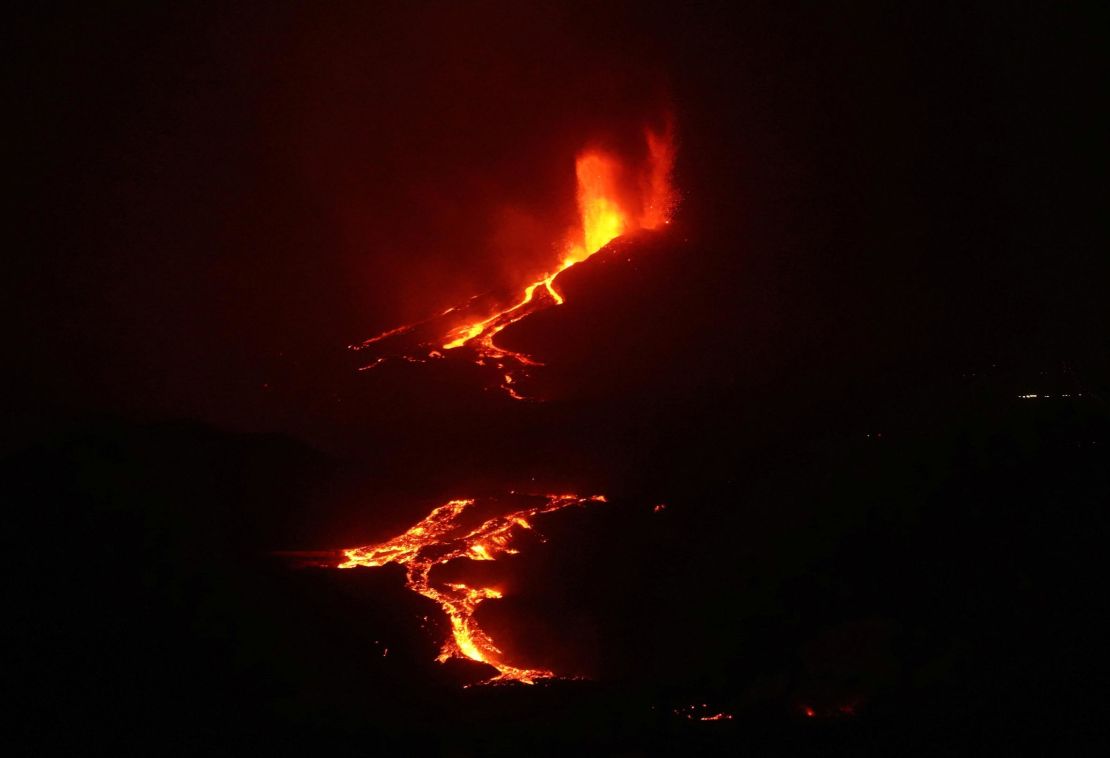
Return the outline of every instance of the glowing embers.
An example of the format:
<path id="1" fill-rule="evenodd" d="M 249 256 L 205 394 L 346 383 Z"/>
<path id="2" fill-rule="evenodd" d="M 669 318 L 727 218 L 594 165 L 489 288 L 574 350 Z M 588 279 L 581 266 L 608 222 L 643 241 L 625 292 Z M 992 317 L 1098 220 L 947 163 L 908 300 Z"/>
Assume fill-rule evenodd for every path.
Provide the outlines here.
<path id="1" fill-rule="evenodd" d="M 857 714 L 857 709 L 859 704 L 858 699 L 837 704 L 833 703 L 827 703 L 822 706 L 816 707 L 812 705 L 803 704 L 798 707 L 800 712 L 806 719 L 824 719 L 847 718 L 855 717 Z"/>
<path id="2" fill-rule="evenodd" d="M 378 567 L 391 563 L 406 566 L 406 586 L 440 605 L 451 623 L 451 637 L 444 642 L 437 660 L 443 662 L 451 658 L 464 658 L 490 665 L 499 673 L 488 682 L 516 681 L 531 684 L 536 680 L 557 676 L 550 670 L 515 667 L 506 662 L 503 653 L 477 623 L 475 617 L 478 606 L 485 601 L 502 597 L 502 591 L 495 587 L 475 586 L 459 581 L 441 581 L 432 576 L 434 568 L 455 560 L 494 561 L 500 556 L 519 552 L 513 545 L 522 532 L 532 531 L 532 520 L 539 516 L 570 507 L 606 501 L 601 495 L 586 497 L 573 494 L 549 495 L 527 499 L 538 501 L 535 505 L 483 519 L 477 516 L 476 500 L 472 499 L 452 500 L 434 509 L 429 515 L 402 534 L 382 543 L 342 550 L 345 559 L 337 568 Z"/>
<path id="3" fill-rule="evenodd" d="M 500 347 L 495 340 L 504 329 L 535 312 L 565 302 L 555 283 L 560 273 L 592 256 L 617 237 L 634 231 L 658 229 L 668 223 L 678 197 L 671 184 L 675 153 L 673 130 L 669 124 L 661 133 L 646 129 L 644 159 L 631 166 L 615 154 L 596 147 L 579 153 L 575 165 L 579 225 L 568 233 L 558 265 L 524 286 L 514 301 L 478 305 L 474 299 L 462 306 L 451 308 L 426 321 L 390 329 L 351 348 L 360 351 L 419 331 L 428 334 L 416 347 L 380 356 L 363 368 L 373 369 L 392 357 L 419 364 L 465 348 L 467 358 L 477 365 L 494 369 L 497 386 L 513 399 L 524 400 L 519 381 L 533 367 L 543 365 L 526 355 Z"/>
<path id="4" fill-rule="evenodd" d="M 712 721 L 730 721 L 734 718 L 732 714 L 712 707 L 707 703 L 696 703 L 673 709 L 673 714 L 678 717 L 693 721 L 711 722 Z"/>

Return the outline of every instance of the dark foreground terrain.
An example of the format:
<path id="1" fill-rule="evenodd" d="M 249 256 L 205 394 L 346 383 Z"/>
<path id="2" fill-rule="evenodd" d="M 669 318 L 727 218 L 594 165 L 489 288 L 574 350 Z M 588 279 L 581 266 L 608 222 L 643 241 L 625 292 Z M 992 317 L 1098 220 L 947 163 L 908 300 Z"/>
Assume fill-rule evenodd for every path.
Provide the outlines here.
<path id="1" fill-rule="evenodd" d="M 577 298 L 546 337 L 543 322 L 505 337 L 562 357 L 544 377 L 563 399 L 523 404 L 467 384 L 474 396 L 427 403 L 425 381 L 451 384 L 450 369 L 397 368 L 344 385 L 349 397 L 412 397 L 410 407 L 366 401 L 334 439 L 349 437 L 344 454 L 325 454 L 289 436 L 232 434 L 198 424 L 97 419 L 57 427 L 5 458 L 3 471 L 16 599 L 9 623 L 16 660 L 21 739 L 39 748 L 108 746 L 138 750 L 342 751 L 347 754 L 601 754 L 1023 752 L 1075 755 L 1102 735 L 1106 705 L 1106 602 L 1100 579 L 1110 499 L 1108 412 L 1096 386 L 1065 368 L 992 367 L 978 372 L 888 370 L 879 381 L 840 371 L 716 371 L 708 344 L 718 339 L 684 300 L 706 287 L 683 284 L 665 255 L 642 242 L 637 266 L 618 270 L 613 281 L 642 277 L 623 297 L 621 326 L 576 351 L 559 341 L 615 291 L 603 282 L 618 259 L 604 255 L 567 287 Z M 315 567 L 297 551 L 329 551 L 397 535 L 448 497 L 567 488 L 610 496 L 609 504 L 552 514 L 536 524 L 546 539 L 492 565 L 509 589 L 504 600 L 487 602 L 478 617 L 515 660 L 582 677 L 527 686 L 471 687 L 491 673 L 479 664 L 433 662 L 446 631 L 437 606 L 407 590 L 399 567 L 342 571 Z M 687 314 L 651 355 L 673 307 Z M 650 370 L 667 353 L 697 370 Z M 625 392 L 629 364 L 641 378 Z"/>

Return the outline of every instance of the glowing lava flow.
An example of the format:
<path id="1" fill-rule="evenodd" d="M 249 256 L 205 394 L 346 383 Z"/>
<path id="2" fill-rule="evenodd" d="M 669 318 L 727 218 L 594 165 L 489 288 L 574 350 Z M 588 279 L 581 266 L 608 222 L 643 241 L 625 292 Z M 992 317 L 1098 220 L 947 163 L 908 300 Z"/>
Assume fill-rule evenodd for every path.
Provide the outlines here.
<path id="1" fill-rule="evenodd" d="M 342 550 L 346 559 L 337 568 L 374 567 L 395 563 L 406 567 L 406 586 L 441 605 L 451 624 L 452 636 L 444 644 L 437 659 L 442 662 L 452 658 L 465 658 L 490 665 L 499 672 L 490 682 L 516 681 L 531 684 L 537 679 L 555 677 L 554 671 L 520 668 L 505 663 L 502 653 L 474 619 L 477 608 L 485 600 L 502 596 L 498 588 L 472 587 L 463 583 L 435 583 L 431 577 L 433 567 L 457 559 L 492 561 L 501 555 L 519 552 L 511 546 L 516 533 L 533 528 L 529 519 L 568 507 L 606 501 L 603 496 L 547 495 L 539 505 L 489 519 L 467 532 L 460 522 L 465 511 L 476 503 L 471 499 L 453 500 L 434 509 L 428 516 L 399 536 L 379 544 Z"/>
<path id="2" fill-rule="evenodd" d="M 579 154 L 576 160 L 577 200 L 581 225 L 571 234 L 562 259 L 555 268 L 525 286 L 518 302 L 488 315 L 451 327 L 438 340 L 420 345 L 425 355 L 403 354 L 395 356 L 414 363 L 444 357 L 446 352 L 466 347 L 471 349 L 473 362 L 496 369 L 501 380 L 500 388 L 515 399 L 524 399 L 515 386 L 518 371 L 541 364 L 526 355 L 500 347 L 495 342 L 497 335 L 510 325 L 539 310 L 564 303 L 564 299 L 555 286 L 556 278 L 568 268 L 589 258 L 619 236 L 638 230 L 659 228 L 668 223 L 677 197 L 670 180 L 675 158 L 673 130 L 670 126 L 662 133 L 646 130 L 647 164 L 634 170 L 624 166 L 616 156 L 599 149 L 590 149 Z M 469 304 L 448 310 L 433 319 L 388 330 L 351 348 L 363 349 L 393 337 L 409 333 L 450 313 L 467 310 Z M 382 356 L 364 368 L 375 368 L 388 358 Z"/>

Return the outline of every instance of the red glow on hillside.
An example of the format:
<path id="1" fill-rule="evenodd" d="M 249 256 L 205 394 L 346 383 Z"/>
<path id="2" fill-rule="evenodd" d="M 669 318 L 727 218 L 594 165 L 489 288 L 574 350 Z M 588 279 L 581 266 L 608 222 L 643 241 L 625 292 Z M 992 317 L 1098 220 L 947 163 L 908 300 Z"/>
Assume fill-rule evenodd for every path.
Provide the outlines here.
<path id="1" fill-rule="evenodd" d="M 671 183 L 675 157 L 674 128 L 669 124 L 663 131 L 644 130 L 645 157 L 642 162 L 632 165 L 615 153 L 599 147 L 586 149 L 579 153 L 575 162 L 579 224 L 568 233 L 561 257 L 549 271 L 524 286 L 516 302 L 450 326 L 437 340 L 419 345 L 419 350 L 380 357 L 365 368 L 373 368 L 393 356 L 412 362 L 424 362 L 467 349 L 474 364 L 496 368 L 500 388 L 513 399 L 525 399 L 518 391 L 518 375 L 540 364 L 529 356 L 499 346 L 495 339 L 507 327 L 539 310 L 564 303 L 564 298 L 556 285 L 557 277 L 568 268 L 588 259 L 617 237 L 637 231 L 658 229 L 668 223 L 677 201 L 677 194 Z M 473 309 L 469 303 L 449 309 L 427 321 L 393 328 L 365 341 L 354 349 L 362 349 L 411 332 L 417 328 Z"/>

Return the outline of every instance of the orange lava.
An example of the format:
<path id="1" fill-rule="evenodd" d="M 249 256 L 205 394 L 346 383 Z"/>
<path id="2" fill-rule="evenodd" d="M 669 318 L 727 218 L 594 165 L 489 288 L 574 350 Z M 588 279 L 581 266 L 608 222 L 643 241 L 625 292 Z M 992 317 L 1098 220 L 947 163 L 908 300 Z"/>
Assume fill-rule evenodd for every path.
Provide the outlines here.
<path id="1" fill-rule="evenodd" d="M 520 668 L 507 663 L 502 652 L 476 622 L 474 615 L 479 605 L 485 601 L 502 597 L 501 591 L 491 587 L 473 587 L 463 583 L 435 583 L 431 577 L 433 567 L 457 559 L 491 561 L 502 555 L 519 552 L 512 546 L 515 535 L 532 528 L 531 520 L 540 515 L 570 507 L 606 501 L 602 495 L 589 496 L 567 495 L 544 495 L 543 502 L 533 507 L 489 519 L 468 531 L 461 523 L 463 515 L 476 502 L 472 499 L 452 500 L 434 509 L 429 515 L 402 534 L 379 544 L 342 550 L 345 559 L 337 568 L 374 567 L 395 563 L 406 567 L 406 586 L 439 604 L 451 623 L 451 637 L 445 641 L 437 660 L 443 662 L 451 658 L 464 658 L 490 665 L 499 673 L 487 682 L 519 682 L 531 684 L 537 679 L 555 677 L 554 671 Z"/>
<path id="2" fill-rule="evenodd" d="M 499 387 L 514 399 L 525 399 L 513 385 L 516 373 L 541 364 L 526 355 L 500 347 L 495 342 L 497 335 L 510 325 L 539 310 L 564 303 L 564 298 L 555 285 L 557 277 L 568 268 L 589 258 L 617 237 L 634 231 L 657 229 L 668 223 L 677 201 L 677 194 L 671 184 L 675 155 L 673 128 L 669 125 L 663 132 L 645 129 L 647 159 L 644 166 L 628 167 L 615 155 L 599 148 L 585 150 L 576 157 L 577 200 L 581 225 L 571 232 L 558 265 L 524 287 L 519 299 L 512 305 L 448 329 L 435 346 L 447 352 L 469 347 L 473 351 L 472 360 L 479 365 L 492 365 L 503 379 Z M 408 333 L 427 322 L 392 328 L 352 348 L 362 349 L 396 336 Z M 425 358 L 402 354 L 397 357 L 422 363 Z M 443 353 L 434 350 L 426 353 L 428 358 L 443 358 Z M 461 306 L 449 309 L 440 316 L 466 309 Z M 365 368 L 374 368 L 386 359 L 380 358 Z"/>
<path id="3" fill-rule="evenodd" d="M 693 721 L 729 721 L 733 719 L 733 714 L 723 711 L 716 711 L 710 708 L 709 704 L 705 703 L 695 703 L 690 705 L 674 709 L 673 713 L 677 716 Z"/>

